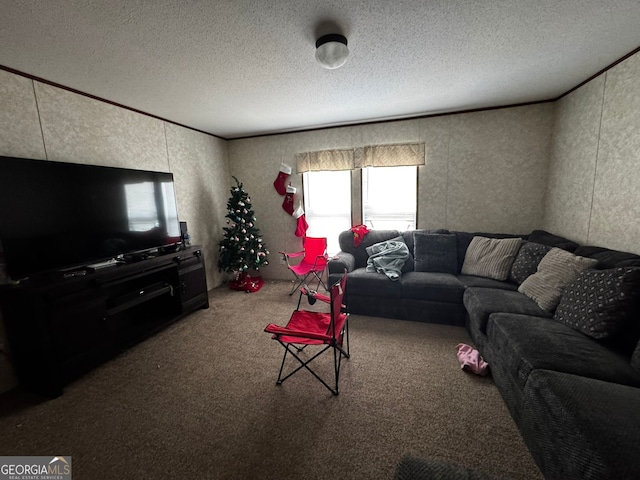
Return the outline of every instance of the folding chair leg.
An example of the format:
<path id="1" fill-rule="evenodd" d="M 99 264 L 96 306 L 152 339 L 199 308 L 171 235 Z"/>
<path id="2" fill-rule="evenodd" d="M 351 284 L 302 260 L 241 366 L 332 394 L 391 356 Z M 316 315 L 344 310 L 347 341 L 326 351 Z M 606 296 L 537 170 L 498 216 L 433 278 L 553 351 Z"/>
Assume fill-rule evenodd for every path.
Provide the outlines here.
<path id="1" fill-rule="evenodd" d="M 292 289 L 289 294 L 289 296 L 293 295 L 293 293 L 297 291 L 305 282 L 305 279 L 300 279 L 300 278 L 296 276 L 295 280 L 293 281 L 294 285 Z"/>
<path id="2" fill-rule="evenodd" d="M 323 280 L 322 277 L 324 273 L 324 271 L 320 273 L 320 275 L 319 276 L 317 272 L 313 272 L 313 274 L 316 278 L 318 282 L 318 286 L 317 286 L 316 290 L 319 291 L 321 285 L 324 289 L 324 290 L 328 292 L 330 290 L 329 289 Z"/>
<path id="3" fill-rule="evenodd" d="M 335 389 L 330 386 L 317 374 L 308 366 L 309 363 L 325 352 L 328 348 L 332 348 L 332 345 L 327 345 L 321 350 L 306 361 L 303 360 L 289 348 L 291 344 L 286 344 L 278 340 L 285 349 L 285 352 L 276 384 L 280 385 L 287 379 L 299 371 L 304 368 L 308 371 L 326 387 L 332 394 L 337 395 L 339 394 L 338 388 L 338 378 L 336 375 L 336 387 Z M 287 353 L 293 356 L 300 364 L 297 368 L 287 374 L 286 376 L 282 377 L 282 372 L 286 358 Z M 334 357 L 336 350 L 334 347 Z M 303 349 L 297 349 L 300 351 Z"/>

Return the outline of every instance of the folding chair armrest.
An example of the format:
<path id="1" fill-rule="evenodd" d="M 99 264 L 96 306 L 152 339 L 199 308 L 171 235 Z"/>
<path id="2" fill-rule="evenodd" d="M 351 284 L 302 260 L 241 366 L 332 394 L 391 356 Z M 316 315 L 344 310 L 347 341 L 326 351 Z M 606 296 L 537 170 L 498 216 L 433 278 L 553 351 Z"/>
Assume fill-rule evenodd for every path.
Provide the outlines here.
<path id="1" fill-rule="evenodd" d="M 294 253 L 284 252 L 281 251 L 278 253 L 286 257 L 290 257 L 295 258 L 301 256 L 305 254 L 305 251 L 295 252 Z"/>
<path id="2" fill-rule="evenodd" d="M 271 333 L 276 336 L 288 336 L 304 338 L 312 339 L 316 340 L 325 341 L 331 340 L 331 336 L 317 333 L 291 329 L 273 324 L 268 324 L 264 331 L 268 333 Z"/>
<path id="3" fill-rule="evenodd" d="M 326 253 L 324 254 L 317 255 L 314 261 L 314 270 L 317 270 L 318 266 L 322 265 L 324 269 L 325 268 L 327 267 L 329 257 Z"/>
<path id="4" fill-rule="evenodd" d="M 291 268 L 291 266 L 290 261 L 289 263 L 290 258 L 294 258 L 298 257 L 303 256 L 305 252 L 304 251 L 289 253 L 280 251 L 279 253 L 283 256 L 282 258 L 284 259 L 288 267 Z"/>

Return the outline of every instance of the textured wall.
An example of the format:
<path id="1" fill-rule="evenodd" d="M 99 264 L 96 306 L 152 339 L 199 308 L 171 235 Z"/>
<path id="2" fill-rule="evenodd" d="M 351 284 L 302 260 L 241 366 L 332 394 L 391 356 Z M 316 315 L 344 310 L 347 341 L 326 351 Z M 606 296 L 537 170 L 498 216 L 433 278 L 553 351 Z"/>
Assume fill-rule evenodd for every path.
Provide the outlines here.
<path id="1" fill-rule="evenodd" d="M 557 105 L 557 115 L 545 213 L 544 228 L 582 243 L 640 253 L 640 134 L 640 54 L 636 54 L 559 101 Z"/>
<path id="2" fill-rule="evenodd" d="M 592 204 L 592 198 L 602 107 L 602 99 L 604 88 L 604 76 L 601 76 L 557 102 L 552 151 L 547 189 L 544 226 L 546 230 L 571 238 L 581 243 L 587 241 Z"/>
<path id="3" fill-rule="evenodd" d="M 229 175 L 227 160 L 227 145 L 226 141 L 171 124 L 165 124 L 170 171 L 173 172 L 180 220 L 186 221 L 192 244 L 203 245 L 206 262 L 208 287 L 212 288 L 221 284 L 224 279 L 217 270 L 218 252 L 217 244 L 222 237 L 222 226 L 225 220 Z"/>
<path id="4" fill-rule="evenodd" d="M 166 144 L 162 121 L 55 87 L 34 81 L 47 158 L 49 160 L 159 171 L 168 171 L 169 167 L 167 159 Z"/>
<path id="5" fill-rule="evenodd" d="M 46 158 L 34 90 L 33 82 L 29 79 L 0 70 L 0 154 L 6 156 L 41 159 Z"/>
<path id="6" fill-rule="evenodd" d="M 230 172 L 241 179 L 252 198 L 258 217 L 258 225 L 271 252 L 292 251 L 300 247 L 300 241 L 294 234 L 296 220 L 281 209 L 282 199 L 271 186 L 281 162 L 295 166 L 295 153 L 335 148 L 348 148 L 371 144 L 424 141 L 426 146 L 426 164 L 419 168 L 418 205 L 418 228 L 440 228 L 525 233 L 539 227 L 542 220 L 553 119 L 553 104 L 543 104 L 524 107 L 396 122 L 389 122 L 229 141 Z M 291 275 L 280 262 L 277 255 L 272 255 L 270 265 L 265 268 L 265 277 L 287 278 Z M 290 179 L 292 184 L 301 191 L 301 175 L 293 174 Z"/>
<path id="7" fill-rule="evenodd" d="M 518 233 L 527 233 L 541 224 L 542 220 L 553 119 L 553 106 L 549 104 L 496 110 L 453 116 L 448 159 L 447 228 L 454 230 Z"/>

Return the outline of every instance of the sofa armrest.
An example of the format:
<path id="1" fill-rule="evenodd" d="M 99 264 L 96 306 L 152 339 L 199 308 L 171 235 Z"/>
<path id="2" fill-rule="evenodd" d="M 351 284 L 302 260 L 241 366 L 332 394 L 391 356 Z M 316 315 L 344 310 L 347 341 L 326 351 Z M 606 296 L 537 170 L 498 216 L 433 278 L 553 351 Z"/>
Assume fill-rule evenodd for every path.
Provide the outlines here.
<path id="1" fill-rule="evenodd" d="M 353 254 L 346 252 L 341 251 L 336 255 L 329 258 L 328 267 L 329 274 L 342 274 L 346 268 L 348 272 L 352 272 L 355 268 L 355 258 Z"/>

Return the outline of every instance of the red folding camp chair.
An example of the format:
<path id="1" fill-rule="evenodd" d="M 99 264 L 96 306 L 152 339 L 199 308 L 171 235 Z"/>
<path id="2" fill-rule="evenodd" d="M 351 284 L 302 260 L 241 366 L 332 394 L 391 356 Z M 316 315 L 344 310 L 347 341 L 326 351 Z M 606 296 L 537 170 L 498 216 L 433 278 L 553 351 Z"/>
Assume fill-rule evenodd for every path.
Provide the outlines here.
<path id="1" fill-rule="evenodd" d="M 342 357 L 349 358 L 348 315 L 343 300 L 347 278 L 346 270 L 344 276 L 330 288 L 330 297 L 309 290 L 305 287 L 302 288 L 298 305 L 285 328 L 271 323 L 265 328 L 265 332 L 271 333 L 273 338 L 283 346 L 285 350 L 276 384 L 279 385 L 294 374 L 304 368 L 314 376 L 328 389 L 335 395 L 339 395 L 338 384 Z M 330 386 L 323 378 L 310 368 L 309 364 L 327 350 L 333 350 L 335 381 L 335 387 Z M 330 304 L 330 313 L 301 310 L 300 303 L 303 294 L 308 296 L 311 304 L 318 300 Z M 301 364 L 284 376 L 283 372 L 288 354 Z M 320 347 L 316 353 L 308 353 L 304 350 L 311 345 Z"/>
<path id="2" fill-rule="evenodd" d="M 327 238 L 303 237 L 303 250 L 299 252 L 293 253 L 279 252 L 283 257 L 288 267 L 295 277 L 294 286 L 289 294 L 292 295 L 301 286 L 308 283 L 309 277 L 314 276 L 318 283 L 316 290 L 321 286 L 327 291 L 329 290 L 323 280 L 323 276 L 328 262 L 327 247 Z M 295 258 L 303 256 L 302 260 L 296 265 L 290 264 L 290 258 Z"/>

